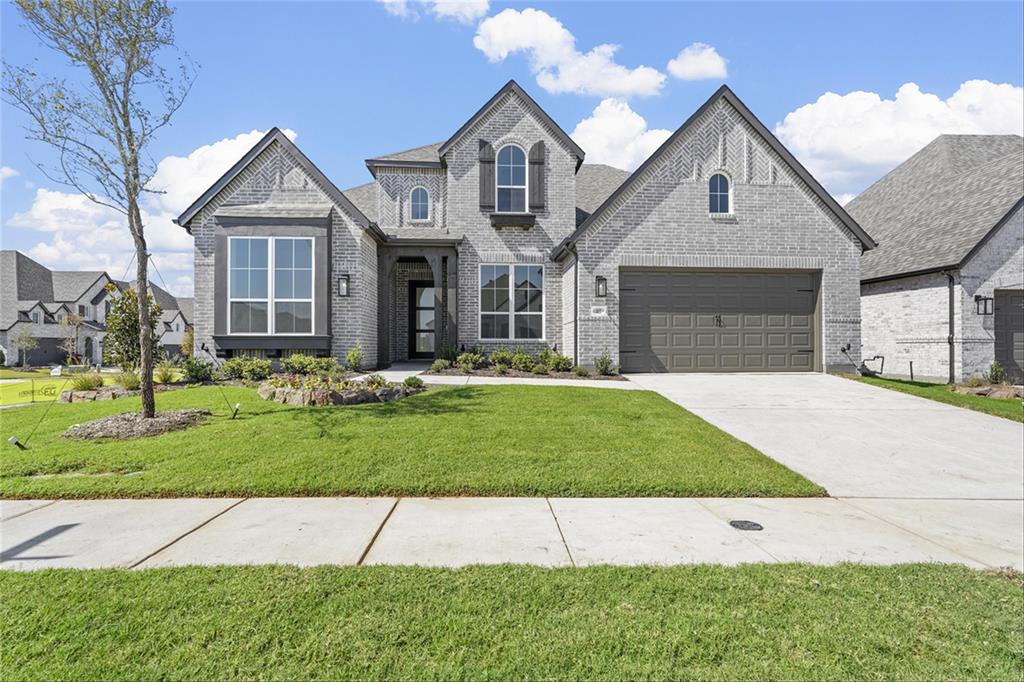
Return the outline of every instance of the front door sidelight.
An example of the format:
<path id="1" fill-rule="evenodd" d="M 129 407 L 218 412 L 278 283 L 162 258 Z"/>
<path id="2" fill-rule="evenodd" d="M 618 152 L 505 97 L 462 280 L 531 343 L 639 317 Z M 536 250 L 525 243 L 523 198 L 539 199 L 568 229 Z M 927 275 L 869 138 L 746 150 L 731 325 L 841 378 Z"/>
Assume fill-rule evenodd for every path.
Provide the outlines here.
<path id="1" fill-rule="evenodd" d="M 435 354 L 435 334 L 436 328 L 435 307 L 435 291 L 432 282 L 424 281 L 414 281 L 409 283 L 409 358 L 433 358 Z"/>

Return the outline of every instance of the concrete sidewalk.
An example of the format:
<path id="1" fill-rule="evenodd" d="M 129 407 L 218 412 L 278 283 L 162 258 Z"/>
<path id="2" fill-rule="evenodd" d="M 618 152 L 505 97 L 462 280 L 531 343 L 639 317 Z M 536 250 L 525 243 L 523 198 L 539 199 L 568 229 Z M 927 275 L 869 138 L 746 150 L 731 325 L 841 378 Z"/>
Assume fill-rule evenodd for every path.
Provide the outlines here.
<path id="1" fill-rule="evenodd" d="M 18 570 L 53 568 L 143 568 L 200 564 L 408 564 L 447 566 L 511 562 L 551 566 L 773 562 L 861 563 L 946 562 L 981 568 L 1010 566 L 1024 570 L 1024 501 L 833 498 L 748 499 L 668 498 L 279 498 L 55 501 L 0 501 L 0 568 Z M 759 531 L 738 531 L 728 523 L 733 520 L 755 521 L 764 527 Z"/>

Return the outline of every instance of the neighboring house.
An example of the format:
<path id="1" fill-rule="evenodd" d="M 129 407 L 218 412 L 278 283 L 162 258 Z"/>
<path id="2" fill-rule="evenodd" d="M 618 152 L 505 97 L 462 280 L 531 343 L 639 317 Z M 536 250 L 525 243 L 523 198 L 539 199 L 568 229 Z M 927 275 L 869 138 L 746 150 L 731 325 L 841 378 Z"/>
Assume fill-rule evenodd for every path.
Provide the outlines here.
<path id="1" fill-rule="evenodd" d="M 864 358 L 883 356 L 885 375 L 910 376 L 912 364 L 915 377 L 957 382 L 987 373 L 993 361 L 999 361 L 1011 378 L 1024 382 L 1024 150 L 1024 138 L 1014 135 L 941 135 L 846 205 L 849 213 L 880 240 L 879 248 L 863 255 L 861 295 Z M 882 367 L 880 360 L 867 364 L 876 370 Z"/>
<path id="2" fill-rule="evenodd" d="M 790 371 L 847 368 L 860 360 L 859 258 L 874 242 L 724 85 L 634 173 L 583 164 L 584 151 L 515 82 L 509 82 L 446 141 L 366 160 L 373 182 L 342 192 L 276 127 L 176 219 L 195 238 L 195 344 L 213 354 L 280 356 L 299 351 L 339 357 L 359 342 L 371 367 L 411 358 L 432 358 L 442 349 L 521 347 L 533 352 L 551 346 L 590 367 L 605 351 L 627 371 Z"/>
<path id="3" fill-rule="evenodd" d="M 85 364 L 101 363 L 103 341 L 106 331 L 106 316 L 109 310 L 111 293 L 106 290 L 106 285 L 113 282 L 120 290 L 130 284 L 112 280 L 105 271 L 52 271 L 19 251 L 3 250 L 0 254 L 0 348 L 8 365 L 26 364 L 36 366 L 62 364 L 67 357 L 62 345 L 75 331 L 66 323 L 69 315 L 77 315 L 82 321 L 78 329 L 77 354 Z M 177 299 L 153 284 L 155 296 L 187 324 Z M 24 332 L 35 338 L 38 346 L 26 353 L 13 348 L 11 340 Z M 187 302 L 187 308 L 191 310 L 191 299 L 181 299 Z M 158 338 L 164 326 L 158 324 Z M 174 326 L 174 316 L 166 319 Z"/>

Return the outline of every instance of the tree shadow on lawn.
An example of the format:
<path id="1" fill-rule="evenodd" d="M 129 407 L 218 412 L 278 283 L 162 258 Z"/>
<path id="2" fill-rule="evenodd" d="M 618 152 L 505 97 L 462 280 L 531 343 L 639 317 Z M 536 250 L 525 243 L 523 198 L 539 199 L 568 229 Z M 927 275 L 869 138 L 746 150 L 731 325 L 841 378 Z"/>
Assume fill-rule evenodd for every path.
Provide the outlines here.
<path id="1" fill-rule="evenodd" d="M 436 417 L 463 413 L 482 404 L 484 400 L 484 390 L 480 387 L 433 388 L 419 394 L 391 402 L 345 406 L 299 407 L 288 411 L 294 420 L 309 423 L 318 430 L 321 437 L 333 433 L 353 420 L 362 419 L 386 420 L 410 416 L 425 416 Z M 262 414 L 280 414 L 276 411 Z"/>

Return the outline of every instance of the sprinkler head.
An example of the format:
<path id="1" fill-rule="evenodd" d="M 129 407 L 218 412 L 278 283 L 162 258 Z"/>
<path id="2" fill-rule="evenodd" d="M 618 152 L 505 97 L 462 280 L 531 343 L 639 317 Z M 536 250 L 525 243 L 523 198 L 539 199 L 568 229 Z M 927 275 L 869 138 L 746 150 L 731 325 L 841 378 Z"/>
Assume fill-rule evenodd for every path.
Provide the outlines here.
<path id="1" fill-rule="evenodd" d="M 10 443 L 15 446 L 22 450 L 26 450 L 26 446 L 20 442 L 16 436 L 12 436 L 8 439 Z"/>

